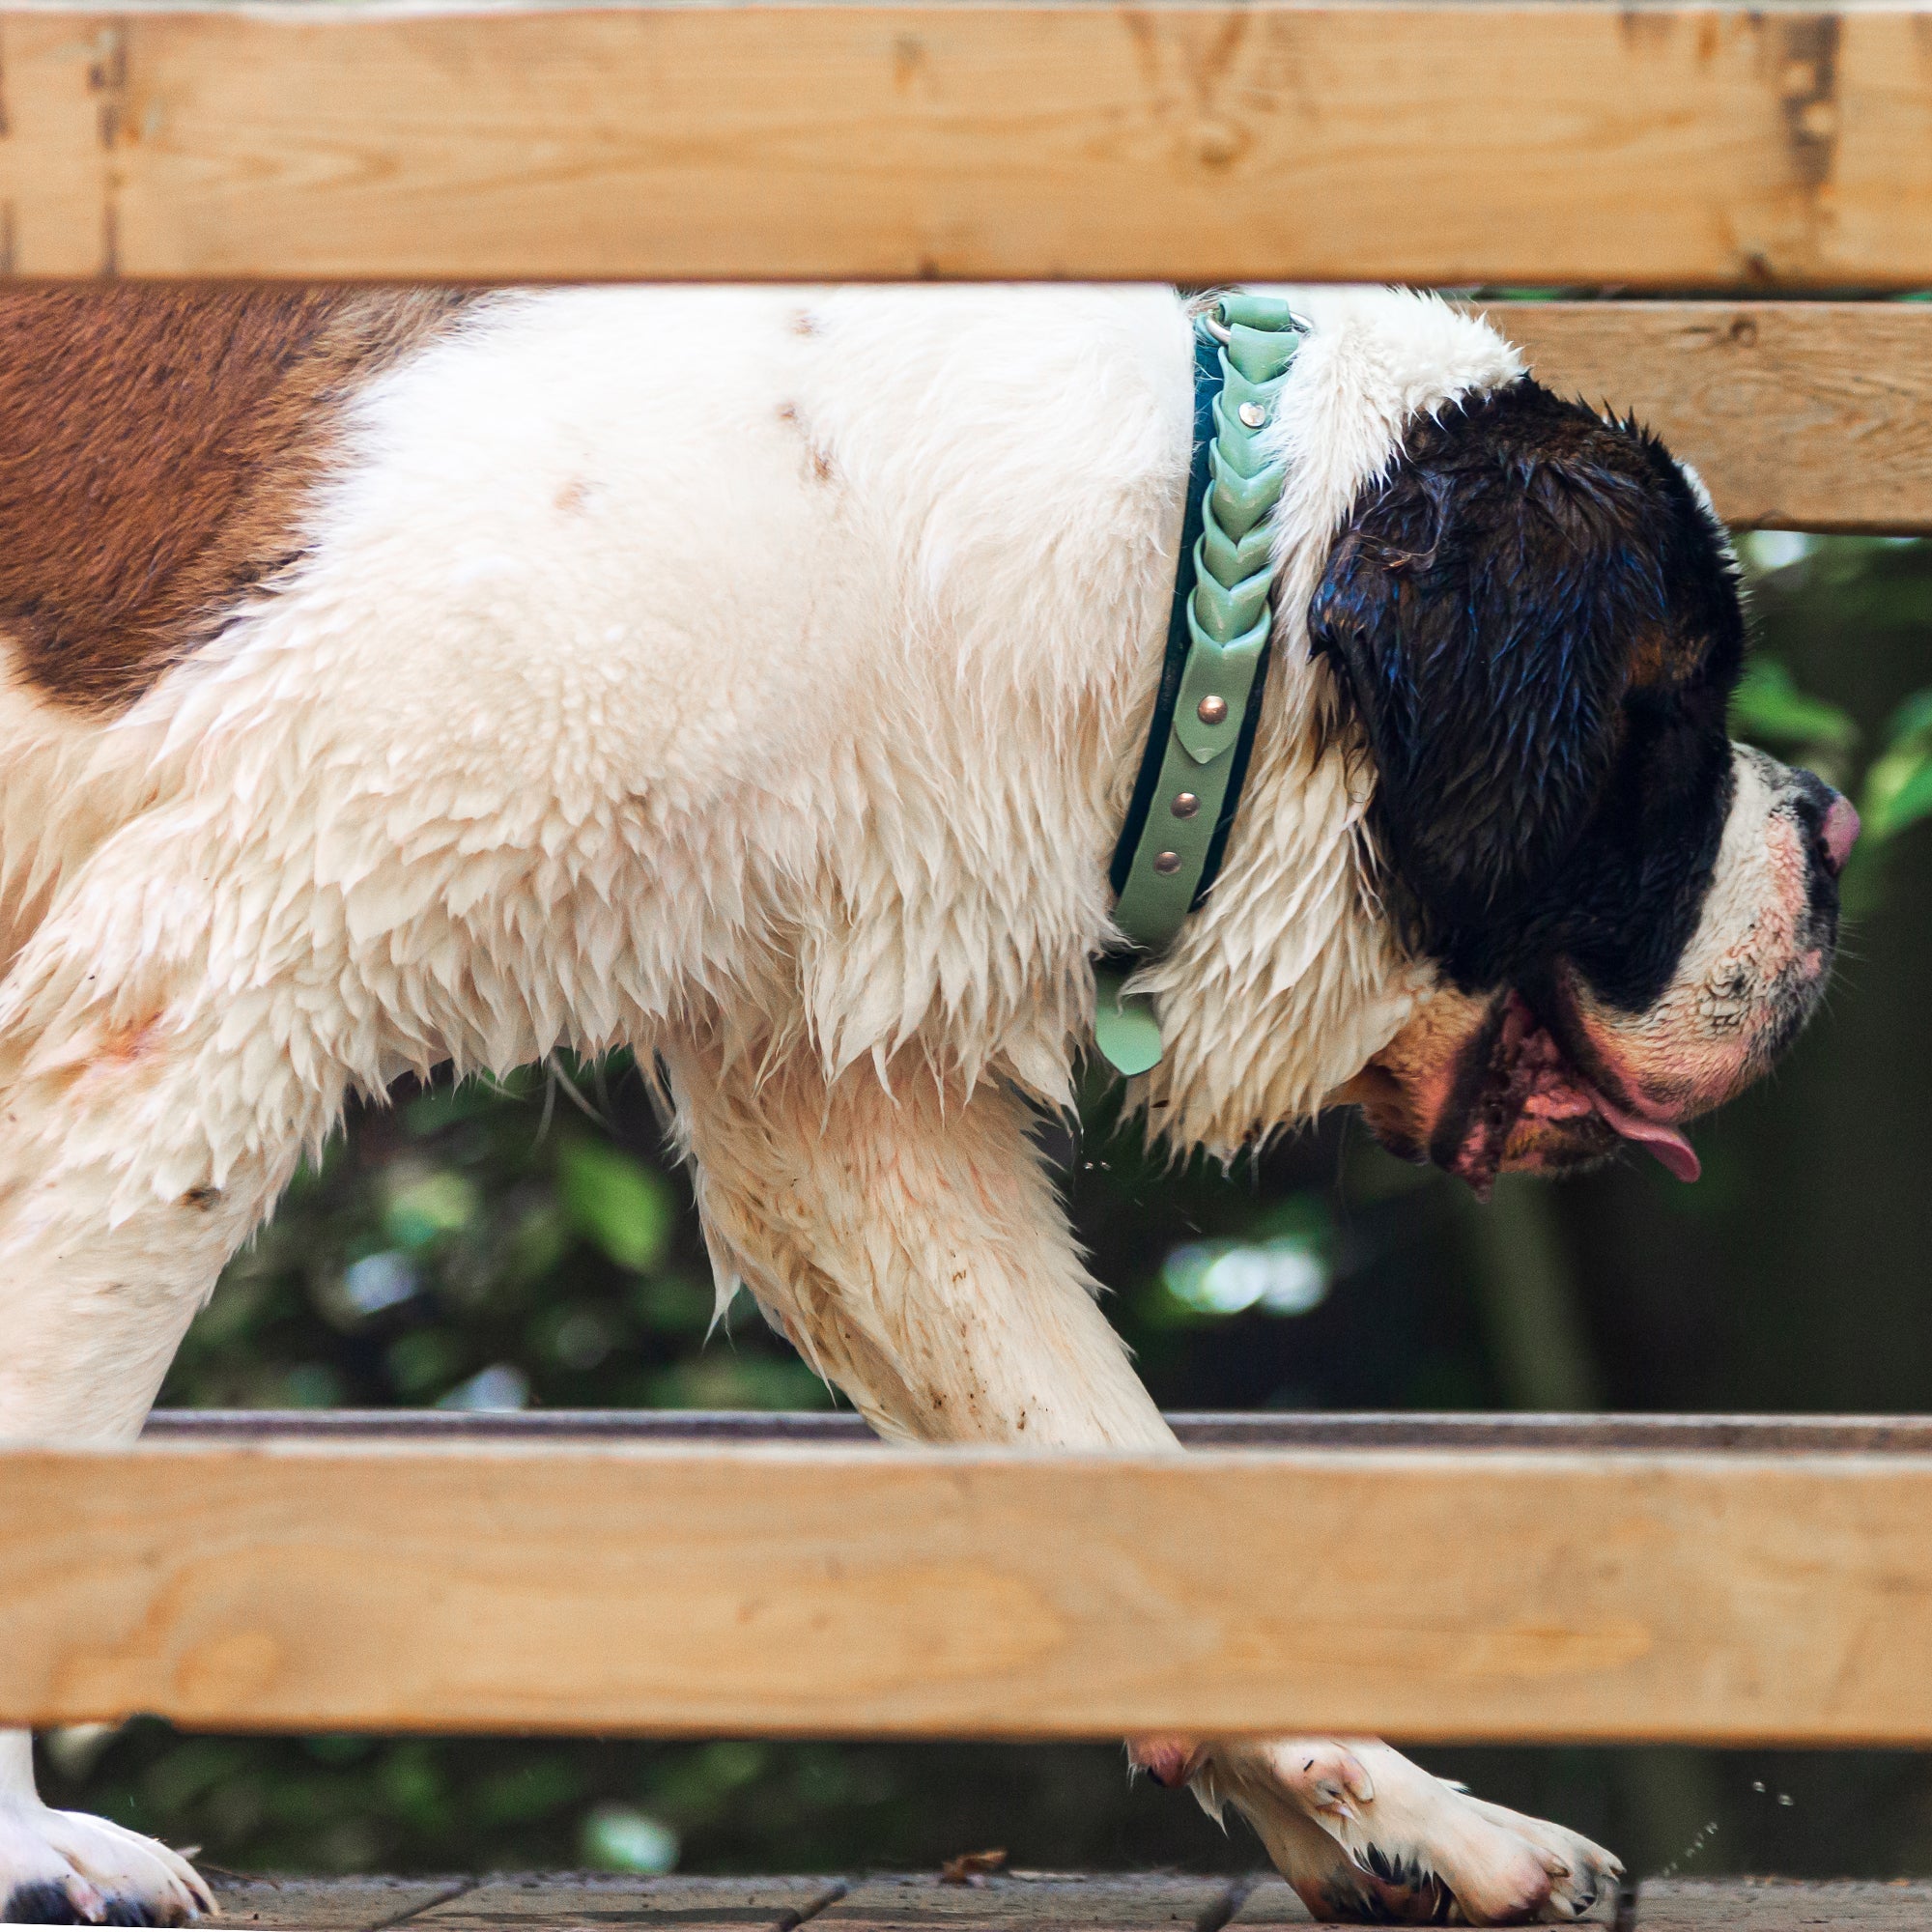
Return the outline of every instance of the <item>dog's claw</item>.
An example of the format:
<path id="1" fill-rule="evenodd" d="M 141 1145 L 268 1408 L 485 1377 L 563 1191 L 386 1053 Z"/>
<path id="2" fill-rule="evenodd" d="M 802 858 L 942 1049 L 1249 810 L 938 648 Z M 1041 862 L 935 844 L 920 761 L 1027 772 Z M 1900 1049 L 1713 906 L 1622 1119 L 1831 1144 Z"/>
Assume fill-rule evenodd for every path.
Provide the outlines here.
<path id="1" fill-rule="evenodd" d="M 8 1923 L 172 1926 L 217 1915 L 213 1897 L 187 1861 L 168 1847 L 104 1819 L 30 1804 L 0 1806 L 0 1919 Z"/>
<path id="2" fill-rule="evenodd" d="M 1329 1812 L 1343 1818 L 1354 1818 L 1357 1807 L 1374 1802 L 1376 1785 L 1358 1757 L 1344 1745 L 1325 1742 L 1318 1746 L 1298 1747 L 1285 1762 L 1288 1785 L 1311 1810 Z"/>
<path id="3" fill-rule="evenodd" d="M 96 1924 L 105 1922 L 107 1904 L 97 1889 L 76 1875 L 61 1880 L 31 1881 L 15 1887 L 0 1907 L 0 1921 L 9 1924 Z"/>

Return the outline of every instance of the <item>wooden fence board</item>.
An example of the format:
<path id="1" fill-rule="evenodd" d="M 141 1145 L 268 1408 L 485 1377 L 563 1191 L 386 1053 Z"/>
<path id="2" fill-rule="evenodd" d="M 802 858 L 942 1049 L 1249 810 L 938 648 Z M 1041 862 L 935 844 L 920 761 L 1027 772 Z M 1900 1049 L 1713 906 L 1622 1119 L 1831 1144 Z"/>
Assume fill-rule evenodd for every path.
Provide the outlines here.
<path id="1" fill-rule="evenodd" d="M 1741 289 L 1932 285 L 1932 16 L 1900 9 L 1821 12 L 1446 5 L 1300 6 L 682 6 L 456 14 L 335 10 L 7 14 L 0 28 L 6 116 L 0 146 L 1 257 L 14 274 L 257 275 L 441 278 L 1062 276 L 1593 283 Z"/>
<path id="2" fill-rule="evenodd" d="M 0 1721 L 69 1721 L 154 1710 L 194 1726 L 1073 1737 L 1169 1729 L 1333 1729 L 1426 1738 L 1932 1743 L 1932 1457 L 1211 1450 L 1166 1460 L 761 1447 L 352 1444 L 319 1447 L 207 1443 L 64 1452 L 16 1449 L 0 1458 Z"/>
<path id="3" fill-rule="evenodd" d="M 1663 436 L 1675 453 L 1698 467 L 1721 514 L 1736 526 L 1906 534 L 1932 532 L 1932 303 L 1806 303 L 1580 302 L 1491 304 L 1488 313 L 1526 353 L 1539 379 L 1559 391 L 1634 413 Z"/>

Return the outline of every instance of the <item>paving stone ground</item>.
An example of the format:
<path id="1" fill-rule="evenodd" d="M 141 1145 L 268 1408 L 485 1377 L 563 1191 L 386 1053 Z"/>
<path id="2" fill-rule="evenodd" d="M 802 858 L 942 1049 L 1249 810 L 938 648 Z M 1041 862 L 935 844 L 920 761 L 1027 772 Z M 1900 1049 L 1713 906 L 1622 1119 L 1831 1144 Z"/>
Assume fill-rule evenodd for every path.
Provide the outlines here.
<path id="1" fill-rule="evenodd" d="M 1288 1888 L 1273 1876 L 1241 1882 L 1168 1874 L 1104 1875 L 1010 1873 L 971 1885 L 946 1885 L 930 1875 L 744 1879 L 667 1878 L 646 1880 L 566 1874 L 430 1879 L 222 1879 L 215 1886 L 225 1920 L 240 1932 L 385 1932 L 405 1926 L 415 1932 L 1264 1932 L 1311 1922 Z M 1652 1882 L 1640 1890 L 1635 1924 L 1642 1932 L 1932 1932 L 1932 1882 L 1811 1884 L 1774 1880 Z"/>

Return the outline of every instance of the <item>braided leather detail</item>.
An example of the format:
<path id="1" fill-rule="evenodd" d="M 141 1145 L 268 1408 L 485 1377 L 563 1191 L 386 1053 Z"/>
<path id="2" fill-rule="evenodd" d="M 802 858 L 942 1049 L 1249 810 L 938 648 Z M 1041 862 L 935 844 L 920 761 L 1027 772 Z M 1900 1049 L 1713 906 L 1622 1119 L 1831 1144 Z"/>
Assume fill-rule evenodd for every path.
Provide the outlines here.
<path id="1" fill-rule="evenodd" d="M 1168 739 L 1147 818 L 1140 828 L 1115 909 L 1115 923 L 1143 957 L 1166 949 L 1208 884 L 1235 802 L 1244 752 L 1237 755 L 1271 633 L 1270 515 L 1285 483 L 1284 467 L 1266 459 L 1262 444 L 1303 329 L 1284 302 L 1238 292 L 1223 297 L 1196 322 L 1199 338 L 1218 342 L 1220 388 L 1214 396 L 1200 536 L 1191 553 L 1194 582 L 1184 607 L 1187 651 L 1171 711 L 1153 726 Z M 1097 970 L 1100 991 L 1094 1034 L 1102 1052 L 1122 1073 L 1144 1072 L 1161 1056 L 1151 1002 L 1124 991 L 1125 964 L 1110 961 Z"/>

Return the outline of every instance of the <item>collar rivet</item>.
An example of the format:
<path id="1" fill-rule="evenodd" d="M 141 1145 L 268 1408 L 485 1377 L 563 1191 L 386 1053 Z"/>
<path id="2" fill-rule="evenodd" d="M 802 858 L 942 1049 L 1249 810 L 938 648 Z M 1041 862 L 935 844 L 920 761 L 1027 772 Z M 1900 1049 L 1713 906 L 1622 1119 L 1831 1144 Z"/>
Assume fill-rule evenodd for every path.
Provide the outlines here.
<path id="1" fill-rule="evenodd" d="M 1228 714 L 1227 700 L 1218 696 L 1211 695 L 1202 698 L 1197 705 L 1197 716 L 1202 723 L 1208 725 L 1217 725 L 1225 721 Z"/>
<path id="2" fill-rule="evenodd" d="M 1200 808 L 1200 798 L 1190 791 L 1181 791 L 1174 796 L 1170 808 L 1172 814 L 1178 818 L 1186 819 L 1195 815 Z"/>
<path id="3" fill-rule="evenodd" d="M 1237 412 L 1240 422 L 1250 430 L 1258 429 L 1264 425 L 1267 419 L 1267 412 L 1264 407 L 1257 402 L 1250 401 L 1240 404 Z"/>
<path id="4" fill-rule="evenodd" d="M 1163 850 L 1156 855 L 1153 861 L 1153 868 L 1158 874 L 1171 875 L 1179 870 L 1181 861 L 1179 853 L 1172 850 Z"/>

